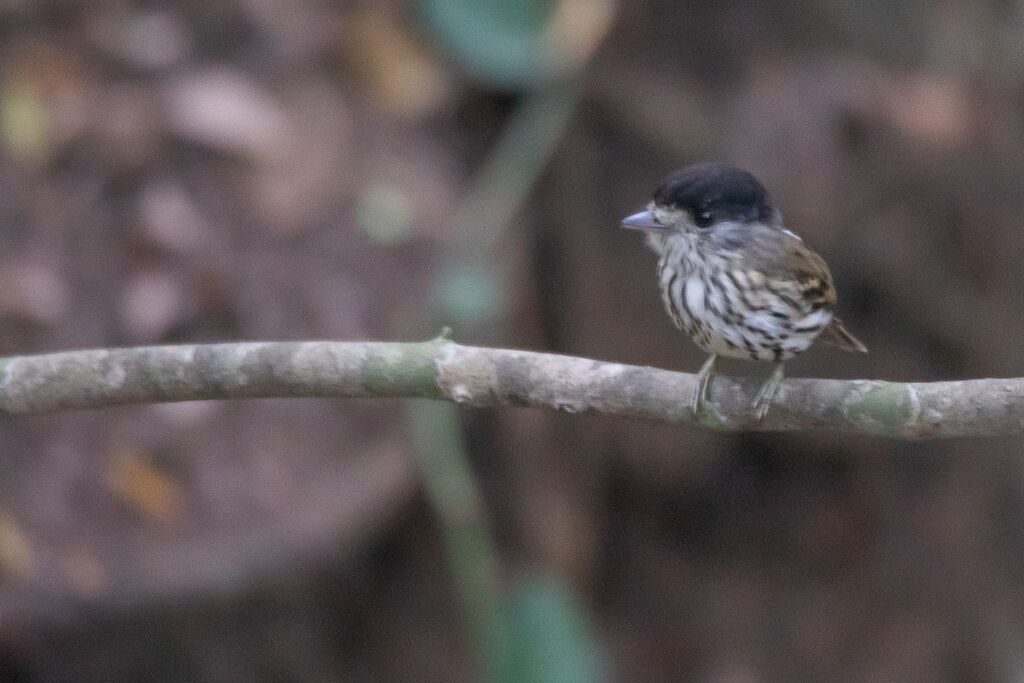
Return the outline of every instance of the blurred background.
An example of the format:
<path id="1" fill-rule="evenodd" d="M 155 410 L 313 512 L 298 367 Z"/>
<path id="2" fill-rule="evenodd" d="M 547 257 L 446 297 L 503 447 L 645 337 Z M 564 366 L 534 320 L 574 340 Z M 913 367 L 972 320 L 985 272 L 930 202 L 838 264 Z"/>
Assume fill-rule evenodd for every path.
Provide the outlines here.
<path id="1" fill-rule="evenodd" d="M 0 355 L 158 343 L 311 339 L 425 340 L 450 325 L 458 342 L 543 350 L 694 372 L 704 356 L 671 326 L 657 295 L 653 255 L 617 221 L 642 207 L 667 171 L 697 160 L 729 160 L 762 178 L 792 228 L 829 261 L 840 295 L 840 316 L 872 352 L 860 358 L 820 346 L 786 366 L 788 375 L 927 380 L 1024 375 L 1024 191 L 1024 2 L 745 1 L 423 0 L 419 2 L 3 0 L 0 8 Z M 270 400 L 146 406 L 11 419 L 0 424 L 0 680 L 697 680 L 1000 681 L 1024 677 L 1024 503 L 1019 438 L 913 443 L 825 434 L 737 435 L 520 409 L 467 410 L 421 401 Z"/>

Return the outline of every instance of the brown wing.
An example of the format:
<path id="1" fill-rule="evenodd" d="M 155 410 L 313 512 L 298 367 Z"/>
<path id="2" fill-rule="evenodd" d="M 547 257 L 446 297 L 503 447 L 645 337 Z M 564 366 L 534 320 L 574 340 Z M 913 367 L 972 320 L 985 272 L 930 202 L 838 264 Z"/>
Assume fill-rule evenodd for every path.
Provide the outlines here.
<path id="1" fill-rule="evenodd" d="M 828 266 L 822 258 L 791 233 L 766 226 L 756 225 L 735 226 L 733 230 L 722 231 L 715 239 L 721 240 L 717 246 L 732 253 L 737 269 L 743 271 L 746 276 L 743 280 L 756 290 L 782 298 L 806 315 L 823 308 L 832 309 L 838 300 Z M 819 338 L 846 351 L 867 352 L 866 347 L 845 329 L 841 321 L 834 316 Z M 754 290 L 746 297 L 755 304 L 763 303 L 763 299 Z"/>
<path id="2" fill-rule="evenodd" d="M 780 261 L 776 262 L 782 265 L 776 276 L 780 278 L 791 277 L 795 280 L 801 301 L 814 310 L 822 308 L 833 308 L 838 300 L 828 267 L 823 258 L 811 250 L 799 238 L 784 232 L 785 239 Z M 829 324 L 818 338 L 845 351 L 867 353 L 867 347 L 846 329 L 841 320 L 833 315 Z"/>
<path id="3" fill-rule="evenodd" d="M 824 260 L 809 248 L 796 235 L 757 223 L 755 225 L 736 226 L 736 230 L 744 230 L 743 234 L 723 235 L 725 239 L 732 239 L 743 246 L 736 250 L 738 264 L 745 270 L 752 270 L 762 275 L 768 288 L 790 300 L 806 314 L 836 304 L 836 293 L 828 267 Z"/>
<path id="4" fill-rule="evenodd" d="M 827 264 L 820 256 L 805 246 L 799 239 L 785 235 L 787 239 L 787 252 L 785 256 L 785 274 L 791 276 L 796 280 L 801 298 L 812 310 L 834 306 L 837 300 L 837 296 Z"/>

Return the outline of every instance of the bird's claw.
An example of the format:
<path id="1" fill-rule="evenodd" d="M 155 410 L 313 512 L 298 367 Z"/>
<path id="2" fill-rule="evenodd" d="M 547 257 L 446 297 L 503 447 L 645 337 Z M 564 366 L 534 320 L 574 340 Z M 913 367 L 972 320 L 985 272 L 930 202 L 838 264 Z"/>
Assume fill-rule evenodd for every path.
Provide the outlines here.
<path id="1" fill-rule="evenodd" d="M 691 407 L 693 416 L 697 418 L 706 402 L 710 380 L 714 372 L 714 368 L 717 356 L 713 353 L 701 367 L 696 376 L 697 380 L 697 386 L 692 400 Z"/>
<path id="2" fill-rule="evenodd" d="M 757 421 L 762 422 L 767 413 L 771 403 L 782 383 L 783 377 L 783 367 L 781 363 L 775 367 L 772 373 L 762 385 L 753 403 L 753 408 Z"/>

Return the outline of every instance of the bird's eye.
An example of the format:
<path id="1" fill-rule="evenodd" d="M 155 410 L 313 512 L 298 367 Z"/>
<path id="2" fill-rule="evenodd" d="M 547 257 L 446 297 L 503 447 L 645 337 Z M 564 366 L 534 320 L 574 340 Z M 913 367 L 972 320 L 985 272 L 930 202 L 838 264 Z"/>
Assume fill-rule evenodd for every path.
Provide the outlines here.
<path id="1" fill-rule="evenodd" d="M 711 212 L 706 210 L 697 212 L 694 218 L 694 221 L 697 227 L 704 228 L 710 226 L 713 221 L 713 216 Z"/>

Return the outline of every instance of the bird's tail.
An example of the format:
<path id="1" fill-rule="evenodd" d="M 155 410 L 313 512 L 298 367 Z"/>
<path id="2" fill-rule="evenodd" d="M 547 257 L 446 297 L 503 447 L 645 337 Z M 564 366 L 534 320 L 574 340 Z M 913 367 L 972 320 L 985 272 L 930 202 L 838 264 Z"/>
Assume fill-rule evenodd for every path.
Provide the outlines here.
<path id="1" fill-rule="evenodd" d="M 822 333 L 819 338 L 826 343 L 836 346 L 846 351 L 854 352 L 867 353 L 867 348 L 846 329 L 840 319 L 833 317 L 830 323 Z"/>

